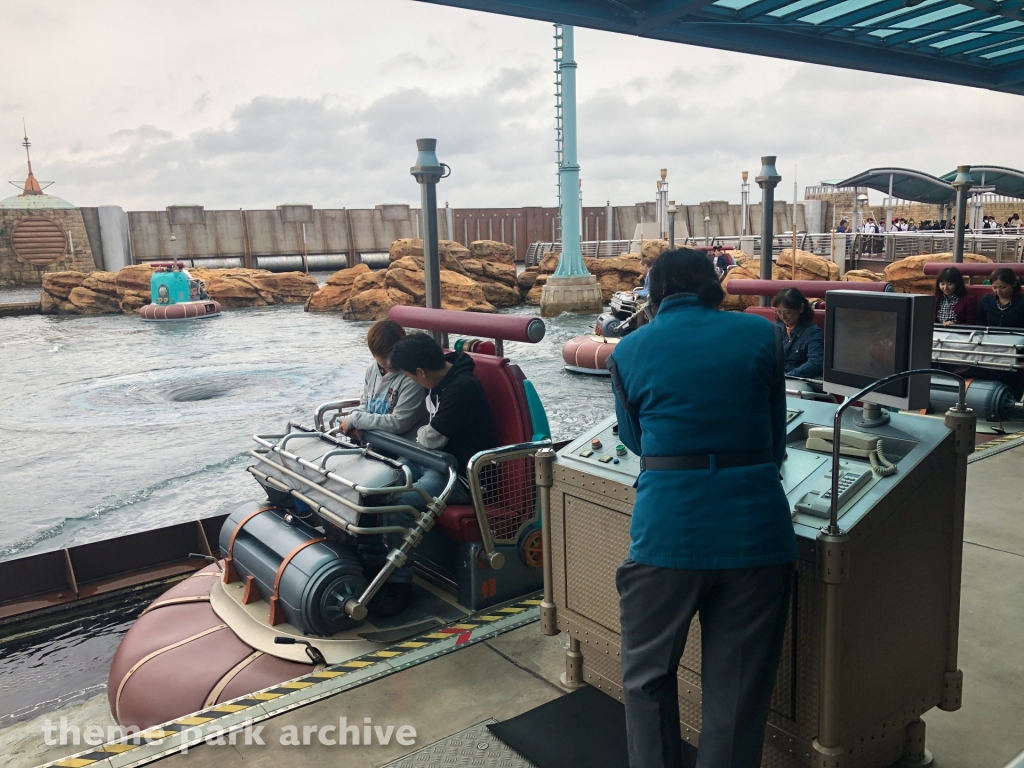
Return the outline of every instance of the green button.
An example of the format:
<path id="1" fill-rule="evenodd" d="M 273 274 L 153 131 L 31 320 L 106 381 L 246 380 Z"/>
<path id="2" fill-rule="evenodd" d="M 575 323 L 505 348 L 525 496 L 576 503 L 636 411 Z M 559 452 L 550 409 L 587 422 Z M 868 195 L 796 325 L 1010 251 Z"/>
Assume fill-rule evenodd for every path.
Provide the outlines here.
<path id="1" fill-rule="evenodd" d="M 622 456 L 626 455 L 627 451 L 626 447 L 622 444 L 618 444 L 615 449 L 617 455 Z"/>

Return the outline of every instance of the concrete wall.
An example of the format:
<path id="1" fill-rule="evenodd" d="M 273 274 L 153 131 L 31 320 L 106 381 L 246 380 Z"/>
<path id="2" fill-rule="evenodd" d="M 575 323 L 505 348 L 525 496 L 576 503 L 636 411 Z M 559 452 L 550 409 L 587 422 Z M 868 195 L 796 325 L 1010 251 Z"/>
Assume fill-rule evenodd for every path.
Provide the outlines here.
<path id="1" fill-rule="evenodd" d="M 197 258 L 216 260 L 209 263 L 257 265 L 261 257 L 268 266 L 278 257 L 294 257 L 303 254 L 301 225 L 284 223 L 278 210 L 206 210 L 203 225 L 171 225 L 166 211 L 128 212 L 127 217 L 134 262 Z M 372 209 L 313 209 L 313 221 L 305 224 L 306 250 L 311 257 L 342 254 L 354 265 L 367 255 L 387 253 L 393 239 L 421 236 L 420 210 L 404 205 L 379 205 Z M 450 232 L 445 208 L 438 209 L 439 237 L 467 245 L 476 240 L 489 239 L 515 245 L 518 260 L 523 260 L 530 243 L 554 240 L 557 207 L 527 207 L 515 208 L 451 208 L 452 227 Z M 710 216 L 708 236 L 735 236 L 741 233 L 741 207 L 722 201 L 713 201 L 692 205 L 677 206 L 676 237 L 704 239 L 704 215 Z M 631 239 L 638 224 L 657 220 L 654 202 L 645 202 L 612 208 L 612 240 Z M 580 232 L 587 241 L 608 240 L 608 210 L 606 206 L 584 206 Z M 792 206 L 778 200 L 775 207 L 775 233 L 791 230 Z M 752 205 L 750 232 L 760 233 L 760 205 Z M 807 217 L 801 204 L 797 206 L 797 228 L 807 231 Z"/>
<path id="2" fill-rule="evenodd" d="M 19 209 L 0 209 L 0 283 L 39 285 L 43 274 L 69 270 L 91 272 L 97 269 L 82 212 L 78 209 L 29 210 Z M 18 261 L 11 245 L 11 233 L 18 222 L 28 217 L 40 217 L 49 219 L 60 225 L 70 236 L 69 247 L 62 259 L 47 266 L 36 266 Z"/>

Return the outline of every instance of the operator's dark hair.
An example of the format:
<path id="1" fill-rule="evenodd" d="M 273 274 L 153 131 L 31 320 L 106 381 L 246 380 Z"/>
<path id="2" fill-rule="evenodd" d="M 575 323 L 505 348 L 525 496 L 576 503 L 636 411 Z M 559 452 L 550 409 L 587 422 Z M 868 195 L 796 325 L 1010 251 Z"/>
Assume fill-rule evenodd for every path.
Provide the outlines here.
<path id="1" fill-rule="evenodd" d="M 814 312 L 812 307 L 806 298 L 798 288 L 786 288 L 778 293 L 773 299 L 772 306 L 777 308 L 781 305 L 790 309 L 795 309 L 800 311 L 799 324 L 805 324 L 813 322 Z"/>
<path id="2" fill-rule="evenodd" d="M 936 280 L 936 285 L 935 294 L 937 299 L 941 299 L 943 294 L 939 286 L 943 282 L 952 283 L 956 286 L 954 292 L 957 297 L 962 297 L 966 295 L 967 291 L 962 274 L 956 267 L 947 267 L 940 272 Z"/>
<path id="3" fill-rule="evenodd" d="M 1020 281 L 1015 273 L 1010 268 L 997 268 L 991 275 L 989 280 L 990 284 L 998 280 L 1008 285 L 1012 286 L 1012 297 L 1015 298 L 1020 295 L 1021 291 Z"/>
<path id="4" fill-rule="evenodd" d="M 391 353 L 391 364 L 394 369 L 409 373 L 415 373 L 419 368 L 428 371 L 437 371 L 444 367 L 445 361 L 443 350 L 431 336 L 421 333 L 416 333 L 408 335 L 396 343 Z"/>
<path id="5" fill-rule="evenodd" d="M 662 254 L 655 262 L 650 273 L 650 296 L 654 306 L 659 306 L 665 298 L 678 294 L 694 294 L 702 304 L 712 308 L 717 308 L 724 298 L 724 293 L 719 283 L 717 272 L 708 257 L 690 248 L 680 248 Z"/>

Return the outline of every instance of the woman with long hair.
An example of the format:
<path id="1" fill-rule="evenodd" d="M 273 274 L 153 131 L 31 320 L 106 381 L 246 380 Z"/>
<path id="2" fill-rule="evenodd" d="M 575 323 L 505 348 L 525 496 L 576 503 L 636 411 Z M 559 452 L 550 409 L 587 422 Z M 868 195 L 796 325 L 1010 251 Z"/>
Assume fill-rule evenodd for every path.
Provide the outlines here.
<path id="1" fill-rule="evenodd" d="M 936 280 L 935 297 L 935 322 L 944 326 L 959 325 L 973 325 L 977 322 L 978 306 L 978 301 L 967 289 L 960 271 L 954 267 L 947 267 L 940 272 Z"/>
<path id="2" fill-rule="evenodd" d="M 789 376 L 804 378 L 821 378 L 823 372 L 824 338 L 822 330 L 814 322 L 814 312 L 808 301 L 797 288 L 787 288 L 777 294 L 773 301 L 778 325 L 785 333 L 785 373 Z"/>

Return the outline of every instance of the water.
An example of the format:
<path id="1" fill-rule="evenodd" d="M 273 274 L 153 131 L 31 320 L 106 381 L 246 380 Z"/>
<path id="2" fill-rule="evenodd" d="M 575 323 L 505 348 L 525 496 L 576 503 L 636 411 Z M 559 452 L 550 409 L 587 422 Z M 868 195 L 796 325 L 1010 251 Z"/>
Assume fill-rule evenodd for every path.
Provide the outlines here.
<path id="1" fill-rule="evenodd" d="M 5 493 L 0 518 L 0 560 L 101 539 L 230 511 L 261 492 L 246 470 L 253 432 L 280 432 L 290 418 L 311 424 L 313 408 L 322 402 L 359 393 L 370 356 L 363 341 L 369 323 L 346 322 L 337 313 L 305 313 L 300 305 L 226 311 L 219 318 L 172 324 L 144 323 L 134 316 L 61 317 L 35 316 L 0 319 L 0 475 Z M 612 411 L 608 379 L 565 373 L 559 351 L 566 340 L 591 330 L 594 318 L 565 316 L 547 322 L 548 334 L 539 345 L 507 343 L 506 354 L 523 368 L 543 399 L 556 438 L 571 438 Z M 535 314 L 536 308 L 517 308 L 514 313 Z M 10 301 L 3 288 L 0 301 Z"/>

